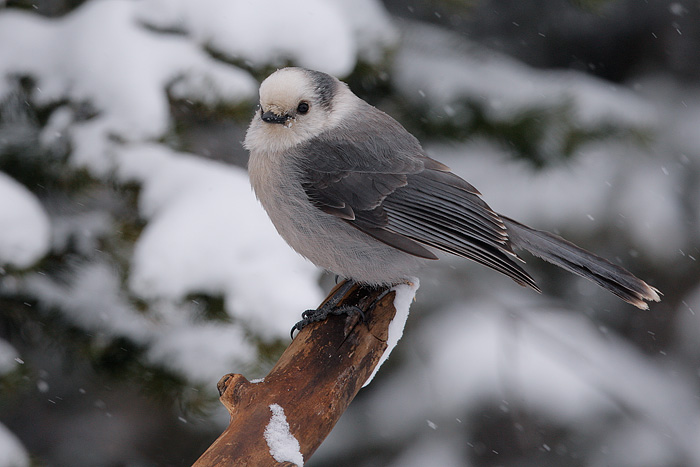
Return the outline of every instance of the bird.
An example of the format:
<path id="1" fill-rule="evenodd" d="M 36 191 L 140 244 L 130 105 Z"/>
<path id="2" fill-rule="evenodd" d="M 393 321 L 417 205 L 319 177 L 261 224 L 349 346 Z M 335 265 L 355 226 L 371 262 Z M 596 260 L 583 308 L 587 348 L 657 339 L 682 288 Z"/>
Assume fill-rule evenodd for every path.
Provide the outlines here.
<path id="1" fill-rule="evenodd" d="M 502 273 L 521 285 L 542 292 L 515 251 L 524 251 L 592 281 L 640 309 L 648 309 L 648 301 L 660 301 L 660 292 L 625 269 L 552 233 L 532 228 L 496 212 L 483 200 L 479 191 L 444 164 L 428 156 L 417 139 L 392 117 L 356 96 L 346 83 L 326 73 L 299 67 L 286 67 L 273 72 L 260 84 L 258 105 L 242 144 L 249 151 L 248 172 L 253 191 L 280 235 L 293 249 L 316 265 L 346 280 L 347 284 L 376 287 L 408 282 L 426 264 L 439 258 L 436 253 L 441 252 L 469 259 Z M 332 300 L 330 306 L 306 311 L 296 329 L 339 311 L 330 309 L 337 303 Z"/>

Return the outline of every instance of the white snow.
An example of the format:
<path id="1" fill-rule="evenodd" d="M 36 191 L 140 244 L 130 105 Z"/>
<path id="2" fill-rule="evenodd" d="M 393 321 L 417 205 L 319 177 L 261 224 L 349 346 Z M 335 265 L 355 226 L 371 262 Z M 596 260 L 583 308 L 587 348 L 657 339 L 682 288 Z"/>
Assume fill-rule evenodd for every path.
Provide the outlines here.
<path id="1" fill-rule="evenodd" d="M 1 376 L 15 369 L 17 365 L 17 359 L 19 358 L 19 354 L 10 343 L 0 338 L 0 376 Z"/>
<path id="2" fill-rule="evenodd" d="M 354 0 L 350 2 L 346 0 L 327 0 L 338 8 L 343 19 L 348 22 L 357 42 L 358 56 L 364 61 L 375 65 L 385 58 L 386 51 L 393 48 L 399 43 L 399 31 L 393 24 L 391 19 L 381 3 L 375 0 Z"/>
<path id="3" fill-rule="evenodd" d="M 76 266 L 74 270 L 66 272 L 65 281 L 57 282 L 42 275 L 31 275 L 16 286 L 38 298 L 40 305 L 60 309 L 64 316 L 77 326 L 92 334 L 98 342 L 124 336 L 138 344 L 147 347 L 147 359 L 155 365 L 168 367 L 171 371 L 184 375 L 192 381 L 205 383 L 215 381 L 234 367 L 244 367 L 256 361 L 258 355 L 253 345 L 246 337 L 239 323 L 201 322 L 196 320 L 196 307 L 190 303 L 179 304 L 163 300 L 151 304 L 150 313 L 145 314 L 133 305 L 121 289 L 121 280 L 115 268 L 107 263 L 96 262 Z"/>
<path id="4" fill-rule="evenodd" d="M 339 76 L 345 76 L 351 72 L 359 58 L 373 62 L 379 59 L 377 51 L 392 44 L 398 35 L 378 1 L 372 0 L 353 2 L 314 0 L 299 0 L 292 2 L 284 0 L 270 0 L 263 2 L 253 2 L 242 0 L 206 0 L 202 1 L 180 0 L 150 0 L 142 4 L 139 13 L 140 19 L 156 27 L 181 31 L 199 46 L 208 48 L 228 58 L 242 61 L 253 67 L 281 66 L 290 61 L 302 66 L 323 71 Z"/>
<path id="5" fill-rule="evenodd" d="M 510 119 L 519 113 L 528 110 L 572 107 L 574 124 L 584 127 L 603 122 L 608 122 L 646 128 L 657 122 L 655 108 L 626 88 L 616 86 L 580 73 L 569 71 L 536 70 L 512 58 L 493 52 L 467 40 L 462 36 L 420 23 L 407 21 L 402 25 L 405 32 L 403 45 L 397 54 L 394 74 L 399 91 L 408 99 L 444 113 L 444 109 L 465 99 L 480 103 L 491 119 L 497 120 Z"/>
<path id="6" fill-rule="evenodd" d="M 2 424 L 0 424 L 0 467 L 22 467 L 30 465 L 30 460 L 27 452 L 15 435 L 11 432 Z"/>
<path id="7" fill-rule="evenodd" d="M 246 172 L 242 169 L 172 151 L 160 145 L 127 146 L 116 154 L 120 169 L 118 176 L 124 181 L 131 180 L 141 182 L 140 212 L 150 221 L 136 243 L 129 280 L 130 289 L 140 297 L 149 300 L 168 299 L 176 302 L 193 293 L 221 294 L 224 298 L 226 309 L 231 316 L 246 323 L 257 335 L 268 339 L 287 336 L 291 325 L 303 310 L 313 308 L 323 297 L 317 282 L 319 270 L 297 254 L 281 239 L 252 193 Z"/>
<path id="8" fill-rule="evenodd" d="M 0 172 L 0 236 L 0 265 L 10 265 L 20 268 L 26 268 L 32 265 L 47 253 L 50 245 L 50 225 L 47 215 L 37 198 L 26 188 L 4 173 Z"/>
<path id="9" fill-rule="evenodd" d="M 119 274 L 115 267 L 107 263 L 87 263 L 75 266 L 73 270 L 66 269 L 65 273 L 66 281 L 57 282 L 45 275 L 36 274 L 28 276 L 18 283 L 18 287 L 38 297 L 40 303 L 60 309 L 73 323 L 98 335 L 102 334 L 112 336 L 124 335 L 141 344 L 148 340 L 149 333 L 153 332 L 154 322 L 135 310 L 121 290 Z"/>
<path id="10" fill-rule="evenodd" d="M 76 165 L 86 166 L 95 174 L 105 174 L 113 167 L 107 150 L 113 146 L 115 137 L 123 141 L 151 140 L 161 137 L 169 127 L 170 119 L 167 91 L 169 87 L 177 97 L 206 103 L 217 102 L 235 103 L 254 98 L 257 86 L 252 77 L 239 69 L 217 62 L 197 46 L 177 35 L 153 33 L 139 23 L 135 13 L 140 3 L 127 0 L 90 1 L 60 19 L 50 19 L 14 10 L 0 11 L 0 42 L 14 46 L 0 48 L 0 100 L 11 88 L 5 78 L 17 74 L 30 75 L 36 82 L 36 91 L 32 98 L 39 106 L 66 99 L 76 103 L 87 103 L 94 109 L 96 116 L 88 120 L 80 120 L 74 115 L 71 119 L 61 106 L 63 129 L 71 135 L 74 149 L 71 159 Z"/>
<path id="11" fill-rule="evenodd" d="M 237 368 L 244 368 L 254 364 L 258 357 L 257 351 L 240 326 L 234 324 L 215 322 L 194 322 L 179 318 L 166 327 L 162 326 L 157 331 L 167 335 L 159 337 L 154 336 L 148 350 L 148 360 L 157 365 L 165 365 L 173 371 L 185 375 L 189 380 L 201 382 L 206 385 Z"/>
<path id="12" fill-rule="evenodd" d="M 277 404 L 271 404 L 269 407 L 272 413 L 270 420 L 264 431 L 264 437 L 269 448 L 270 454 L 277 462 L 291 462 L 299 467 L 303 467 L 303 456 L 300 450 L 300 445 L 297 439 L 291 434 L 289 425 L 286 419 L 283 408 Z"/>
<path id="13" fill-rule="evenodd" d="M 144 3 L 140 17 L 150 24 L 163 28 L 176 28 L 183 31 L 196 42 L 230 58 L 245 61 L 255 67 L 261 67 L 273 64 L 281 65 L 290 59 L 303 66 L 322 70 L 333 74 L 346 75 L 353 69 L 356 59 L 356 47 L 350 27 L 334 4 L 321 0 L 300 0 L 293 2 L 282 0 L 268 0 L 264 2 L 253 2 L 241 0 L 168 1 L 156 0 Z"/>
<path id="14" fill-rule="evenodd" d="M 391 290 L 395 292 L 394 305 L 396 313 L 388 328 L 387 347 L 379 360 L 372 373 L 362 386 L 366 388 L 372 381 L 382 365 L 389 357 L 392 351 L 403 335 L 404 328 L 408 318 L 410 306 L 414 299 L 420 284 L 419 279 L 414 277 L 410 279 L 410 283 L 395 285 Z"/>

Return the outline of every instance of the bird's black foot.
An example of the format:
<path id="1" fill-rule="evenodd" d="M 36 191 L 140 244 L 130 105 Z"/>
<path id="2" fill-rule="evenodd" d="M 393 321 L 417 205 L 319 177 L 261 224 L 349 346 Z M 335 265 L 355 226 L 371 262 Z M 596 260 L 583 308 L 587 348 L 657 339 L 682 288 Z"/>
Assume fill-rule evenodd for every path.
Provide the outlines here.
<path id="1" fill-rule="evenodd" d="M 358 313 L 364 322 L 365 318 L 364 311 L 359 307 L 355 305 L 338 305 L 345 297 L 350 290 L 355 286 L 354 282 L 348 280 L 339 286 L 333 295 L 321 306 L 317 309 L 306 310 L 302 315 L 302 319 L 295 324 L 291 330 L 291 336 L 294 337 L 295 331 L 300 331 L 309 324 L 324 320 L 330 315 L 337 315 Z"/>
<path id="2" fill-rule="evenodd" d="M 365 315 L 363 311 L 360 307 L 352 305 L 340 306 L 331 307 L 323 306 L 316 309 L 307 310 L 302 313 L 302 319 L 293 326 L 291 330 L 291 336 L 294 337 L 295 331 L 301 331 L 303 328 L 312 323 L 325 320 L 330 315 L 337 315 L 358 313 L 364 322 L 365 318 Z"/>

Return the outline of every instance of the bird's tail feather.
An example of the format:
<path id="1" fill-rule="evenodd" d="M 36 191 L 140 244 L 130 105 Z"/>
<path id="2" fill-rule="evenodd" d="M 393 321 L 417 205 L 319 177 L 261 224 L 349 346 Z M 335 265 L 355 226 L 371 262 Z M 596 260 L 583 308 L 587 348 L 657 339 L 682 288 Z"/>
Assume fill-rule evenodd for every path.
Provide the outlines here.
<path id="1" fill-rule="evenodd" d="M 657 289 L 647 284 L 623 268 L 589 252 L 558 236 L 548 232 L 536 230 L 501 215 L 506 226 L 510 241 L 513 247 L 526 250 L 535 256 L 594 282 L 631 304 L 641 309 L 648 309 L 648 305 L 645 301 L 660 301 L 660 293 Z"/>

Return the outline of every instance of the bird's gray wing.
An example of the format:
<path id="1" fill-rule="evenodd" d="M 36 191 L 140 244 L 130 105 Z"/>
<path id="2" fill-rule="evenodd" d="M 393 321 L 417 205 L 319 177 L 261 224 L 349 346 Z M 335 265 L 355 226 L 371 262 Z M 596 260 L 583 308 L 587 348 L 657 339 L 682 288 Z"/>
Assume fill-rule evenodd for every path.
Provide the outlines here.
<path id="1" fill-rule="evenodd" d="M 321 210 L 344 220 L 350 225 L 391 246 L 416 256 L 432 259 L 437 258 L 429 247 L 471 259 L 505 274 L 521 284 L 539 290 L 534 281 L 513 259 L 517 258 L 510 247 L 504 223 L 478 195 L 478 190 L 451 172 L 448 167 L 424 155 L 418 142 L 398 124 L 386 133 L 378 133 L 376 123 L 366 119 L 360 124 L 354 125 L 352 134 L 344 134 L 342 129 L 315 138 L 296 149 L 304 189 L 311 203 Z M 384 134 L 390 134 L 392 139 L 385 138 Z M 396 135 L 405 137 L 396 141 Z"/>

